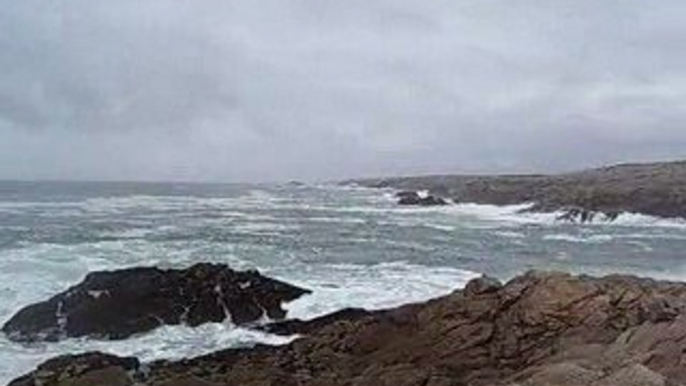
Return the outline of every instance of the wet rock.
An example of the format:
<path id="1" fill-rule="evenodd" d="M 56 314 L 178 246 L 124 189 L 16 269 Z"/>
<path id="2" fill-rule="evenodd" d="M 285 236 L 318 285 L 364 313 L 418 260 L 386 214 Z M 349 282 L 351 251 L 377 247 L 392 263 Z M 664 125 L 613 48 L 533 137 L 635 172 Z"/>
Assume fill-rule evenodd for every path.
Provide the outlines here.
<path id="1" fill-rule="evenodd" d="M 601 279 L 557 273 L 530 272 L 501 285 L 496 280 L 481 278 L 470 282 L 465 289 L 428 302 L 360 315 L 356 312 L 344 312 L 324 318 L 304 329 L 300 323 L 287 332 L 300 331 L 305 335 L 286 346 L 258 346 L 252 349 L 223 350 L 203 357 L 175 362 L 157 362 L 149 364 L 143 383 L 150 386 L 213 385 L 373 386 L 386 385 L 424 386 L 535 386 L 682 385 L 686 375 L 686 285 L 622 276 L 609 276 Z M 39 370 L 23 378 L 23 383 L 40 375 Z M 48 379 L 42 386 L 63 386 Z"/>
<path id="2" fill-rule="evenodd" d="M 396 198 L 401 199 L 418 199 L 420 196 L 418 192 L 416 191 L 400 191 L 395 194 Z"/>
<path id="3" fill-rule="evenodd" d="M 432 195 L 422 195 L 415 191 L 403 191 L 396 194 L 399 199 L 398 202 L 399 205 L 410 206 L 441 206 L 448 205 L 448 202 L 443 198 Z"/>
<path id="4" fill-rule="evenodd" d="M 466 286 L 463 291 L 464 296 L 473 296 L 481 294 L 486 294 L 490 293 L 495 292 L 501 289 L 503 285 L 498 279 L 488 276 L 483 276 L 476 279 L 471 280 Z"/>
<path id="5" fill-rule="evenodd" d="M 286 314 L 281 304 L 296 299 L 309 291 L 263 276 L 256 271 L 237 272 L 221 264 L 199 264 L 183 270 L 164 270 L 156 268 L 136 268 L 107 272 L 90 273 L 83 282 L 44 302 L 29 306 L 21 310 L 3 326 L 2 330 L 13 341 L 52 341 L 67 337 L 90 336 L 109 339 L 121 339 L 165 325 L 187 324 L 193 326 L 211 322 L 221 322 L 228 318 L 235 324 L 244 324 L 254 322 L 263 318 L 282 319 Z"/>
<path id="6" fill-rule="evenodd" d="M 596 217 L 597 213 L 580 207 L 570 208 L 564 209 L 562 214 L 560 214 L 557 218 L 558 221 L 564 221 L 582 223 L 586 223 L 593 222 L 594 218 Z"/>
<path id="7" fill-rule="evenodd" d="M 344 321 L 354 321 L 369 316 L 373 315 L 373 313 L 362 309 L 349 308 L 306 321 L 297 319 L 293 320 L 287 320 L 269 324 L 262 326 L 263 330 L 270 333 L 282 335 L 309 334 L 321 328 L 329 325 L 335 322 Z"/>
<path id="8" fill-rule="evenodd" d="M 563 208 L 560 213 L 556 218 L 556 220 L 560 221 L 583 224 L 585 223 L 600 222 L 613 222 L 619 217 L 620 213 L 611 211 L 607 212 L 598 212 L 580 207 L 573 207 L 569 208 Z"/>

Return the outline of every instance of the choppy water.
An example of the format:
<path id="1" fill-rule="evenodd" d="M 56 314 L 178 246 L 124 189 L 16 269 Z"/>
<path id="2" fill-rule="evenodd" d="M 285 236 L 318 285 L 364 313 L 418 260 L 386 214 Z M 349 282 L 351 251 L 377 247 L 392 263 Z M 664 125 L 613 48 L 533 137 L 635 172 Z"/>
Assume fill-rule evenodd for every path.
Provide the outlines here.
<path id="1" fill-rule="evenodd" d="M 616 223 L 581 225 L 555 223 L 554 215 L 516 214 L 518 208 L 464 205 L 436 208 L 404 208 L 396 206 L 389 191 L 329 186 L 273 186 L 102 183 L 22 183 L 0 182 L 0 324 L 7 320 L 19 307 L 44 299 L 80 281 L 88 271 L 146 265 L 184 267 L 199 261 L 225 262 L 236 268 L 258 268 L 264 273 L 314 290 L 314 294 L 289 305 L 290 316 L 308 318 L 348 306 L 383 308 L 445 294 L 464 285 L 471 278 L 483 272 L 505 279 L 531 268 L 555 269 L 596 274 L 622 272 L 686 281 L 686 223 L 625 214 Z M 53 355 L 96 349 L 147 359 L 176 358 L 259 342 L 284 343 L 287 339 L 215 323 L 198 328 L 168 327 L 125 341 L 107 342 L 84 339 L 28 346 L 11 343 L 0 337 L 0 385 L 25 372 Z"/>

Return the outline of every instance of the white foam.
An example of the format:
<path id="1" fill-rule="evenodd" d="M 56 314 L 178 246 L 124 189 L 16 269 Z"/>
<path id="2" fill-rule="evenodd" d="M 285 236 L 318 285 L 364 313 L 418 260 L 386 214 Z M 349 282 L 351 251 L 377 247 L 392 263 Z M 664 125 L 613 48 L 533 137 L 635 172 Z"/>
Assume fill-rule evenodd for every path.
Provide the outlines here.
<path id="1" fill-rule="evenodd" d="M 190 197 L 160 196 L 140 195 L 131 195 L 122 197 L 114 197 L 92 198 L 80 203 L 80 207 L 89 214 L 120 214 L 139 209 L 158 211 L 165 211 L 177 209 L 185 206 L 190 205 L 194 202 L 194 198 Z"/>
<path id="2" fill-rule="evenodd" d="M 299 226 L 292 224 L 287 224 L 272 222 L 247 222 L 249 223 L 238 224 L 234 225 L 232 229 L 238 232 L 250 234 L 278 234 L 282 232 L 299 230 Z"/>
<path id="3" fill-rule="evenodd" d="M 423 199 L 425 199 L 429 197 L 429 191 L 427 190 L 421 190 L 416 192 L 419 197 Z"/>
<path id="4" fill-rule="evenodd" d="M 622 213 L 612 224 L 612 225 L 638 227 L 658 227 L 671 228 L 686 229 L 686 220 L 682 219 L 671 219 L 655 217 L 641 214 L 631 213 Z"/>
<path id="5" fill-rule="evenodd" d="M 647 253 L 655 251 L 654 250 L 654 248 L 650 245 L 647 243 L 640 241 L 628 241 L 627 243 L 638 247 L 643 251 Z"/>
<path id="6" fill-rule="evenodd" d="M 502 237 L 513 239 L 522 239 L 526 237 L 525 233 L 520 232 L 510 231 L 497 231 L 493 233 L 495 234 Z"/>
<path id="7" fill-rule="evenodd" d="M 432 223 L 425 223 L 421 226 L 428 228 L 450 233 L 456 230 L 456 226 L 442 224 Z"/>
<path id="8" fill-rule="evenodd" d="M 4 337 L 0 337 L 0 350 L 11 355 L 3 359 L 4 365 L 0 367 L 0 384 L 5 384 L 15 377 L 33 370 L 37 364 L 56 356 L 66 353 L 74 354 L 92 351 L 100 351 L 122 356 L 135 356 L 144 361 L 150 361 L 163 359 L 174 360 L 207 354 L 222 348 L 250 347 L 258 343 L 276 345 L 289 343 L 295 337 L 283 337 L 221 323 L 208 323 L 195 328 L 185 326 L 163 326 L 150 333 L 119 341 L 109 341 L 89 339 L 69 339 L 56 343 L 35 344 L 30 346 L 19 345 L 6 341 Z"/>
<path id="9" fill-rule="evenodd" d="M 313 216 L 309 217 L 302 218 L 308 222 L 323 223 L 330 223 L 351 224 L 363 224 L 368 221 L 362 218 L 352 217 L 342 217 Z"/>
<path id="10" fill-rule="evenodd" d="M 144 209 L 148 211 L 168 211 L 192 209 L 212 209 L 218 212 L 226 211 L 225 215 L 243 215 L 235 209 L 258 208 L 268 208 L 285 200 L 264 190 L 254 189 L 242 195 L 234 197 L 217 197 L 213 198 L 186 196 L 140 195 L 132 195 L 117 197 L 109 197 L 91 198 L 81 202 L 63 203 L 57 204 L 79 209 L 91 214 L 120 214 L 139 209 Z M 31 207 L 36 203 L 23 203 L 17 207 Z"/>
<path id="11" fill-rule="evenodd" d="M 611 241 L 615 238 L 613 237 L 615 236 L 602 234 L 600 235 L 582 236 L 565 233 L 561 233 L 557 234 L 551 234 L 543 236 L 543 240 L 550 241 L 559 241 L 575 243 L 603 243 Z"/>
<path id="12" fill-rule="evenodd" d="M 479 276 L 477 273 L 454 268 L 430 267 L 399 262 L 370 265 L 343 264 L 303 267 L 301 274 L 290 275 L 286 280 L 312 290 L 312 294 L 303 297 L 287 305 L 289 318 L 309 319 L 349 307 L 357 307 L 371 310 L 395 307 L 404 304 L 423 301 L 449 293 L 464 286 L 469 280 Z"/>
<path id="13" fill-rule="evenodd" d="M 463 216 L 500 223 L 501 225 L 510 224 L 537 224 L 546 225 L 565 224 L 570 222 L 558 219 L 565 213 L 561 211 L 555 212 L 535 212 L 529 211 L 533 204 L 499 206 L 467 203 L 440 207 L 422 208 L 412 208 L 416 212 L 441 212 L 454 215 Z M 591 226 L 613 226 L 636 227 L 658 227 L 686 229 L 686 219 L 671 219 L 627 212 L 619 215 L 615 221 L 609 221 L 603 216 L 598 217 L 595 221 L 576 225 Z"/>
<path id="14" fill-rule="evenodd" d="M 380 225 L 396 227 L 425 228 L 440 231 L 446 233 L 450 233 L 457 230 L 459 224 L 456 221 L 451 224 L 444 222 L 438 222 L 444 219 L 407 216 L 396 216 L 386 220 L 375 220 L 375 223 Z"/>
<path id="15" fill-rule="evenodd" d="M 100 236 L 108 238 L 125 239 L 134 239 L 143 238 L 153 233 L 154 230 L 146 228 L 131 228 L 126 230 L 118 231 L 107 231 L 100 233 Z"/>
<path id="16" fill-rule="evenodd" d="M 456 216 L 464 221 L 467 218 L 475 220 L 484 220 L 489 222 L 523 224 L 528 223 L 553 223 L 558 215 L 549 213 L 544 213 L 528 212 L 527 210 L 531 208 L 531 204 L 501 206 L 465 203 L 443 206 L 412 208 L 403 210 L 419 213 L 443 213 L 449 215 Z"/>

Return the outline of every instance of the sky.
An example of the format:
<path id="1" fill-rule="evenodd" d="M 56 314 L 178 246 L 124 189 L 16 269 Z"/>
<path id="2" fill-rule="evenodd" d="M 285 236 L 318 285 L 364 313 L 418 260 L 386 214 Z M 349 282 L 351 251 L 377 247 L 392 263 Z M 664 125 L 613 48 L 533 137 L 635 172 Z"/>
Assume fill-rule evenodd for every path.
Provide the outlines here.
<path id="1" fill-rule="evenodd" d="M 686 158 L 686 1 L 508 0 L 147 0 L 94 1 L 90 0 L 5 0 L 0 8 L 0 179 L 137 180 L 216 181 L 328 180 L 352 177 L 436 173 L 556 172 L 610 163 Z"/>

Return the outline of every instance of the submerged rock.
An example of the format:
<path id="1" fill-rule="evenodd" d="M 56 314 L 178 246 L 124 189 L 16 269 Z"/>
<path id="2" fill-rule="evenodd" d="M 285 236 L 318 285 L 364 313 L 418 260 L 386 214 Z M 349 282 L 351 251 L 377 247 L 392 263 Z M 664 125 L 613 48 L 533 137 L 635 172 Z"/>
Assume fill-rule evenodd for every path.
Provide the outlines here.
<path id="1" fill-rule="evenodd" d="M 262 318 L 282 319 L 286 314 L 281 304 L 296 299 L 310 291 L 262 276 L 258 271 L 237 272 L 221 264 L 198 264 L 183 270 L 164 270 L 156 268 L 136 268 L 89 274 L 83 282 L 48 300 L 22 309 L 3 326 L 2 331 L 13 341 L 53 341 L 68 337 L 92 336 L 109 339 L 121 339 L 165 325 L 187 324 L 193 326 L 211 322 L 221 322 L 228 318 L 235 324 L 243 324 L 257 321 Z"/>
<path id="2" fill-rule="evenodd" d="M 138 377 L 138 384 L 153 386 L 212 385 L 387 386 L 554 386 L 683 385 L 686 375 L 686 285 L 622 276 L 611 276 L 599 279 L 555 273 L 532 272 L 502 284 L 490 278 L 477 279 L 462 290 L 438 299 L 385 311 L 368 312 L 346 311 L 311 324 L 286 327 L 286 331 L 298 331 L 307 335 L 286 346 L 227 350 L 190 360 L 153 362 L 118 386 L 132 386 Z M 80 380 L 89 375 L 97 380 L 99 372 L 89 370 L 73 378 L 69 373 L 51 365 L 51 373 L 65 374 L 57 381 L 42 377 L 40 369 L 14 382 L 10 386 L 54 386 L 81 385 Z M 67 369 L 73 356 L 59 362 Z M 104 382 L 93 384 L 112 385 Z"/>

